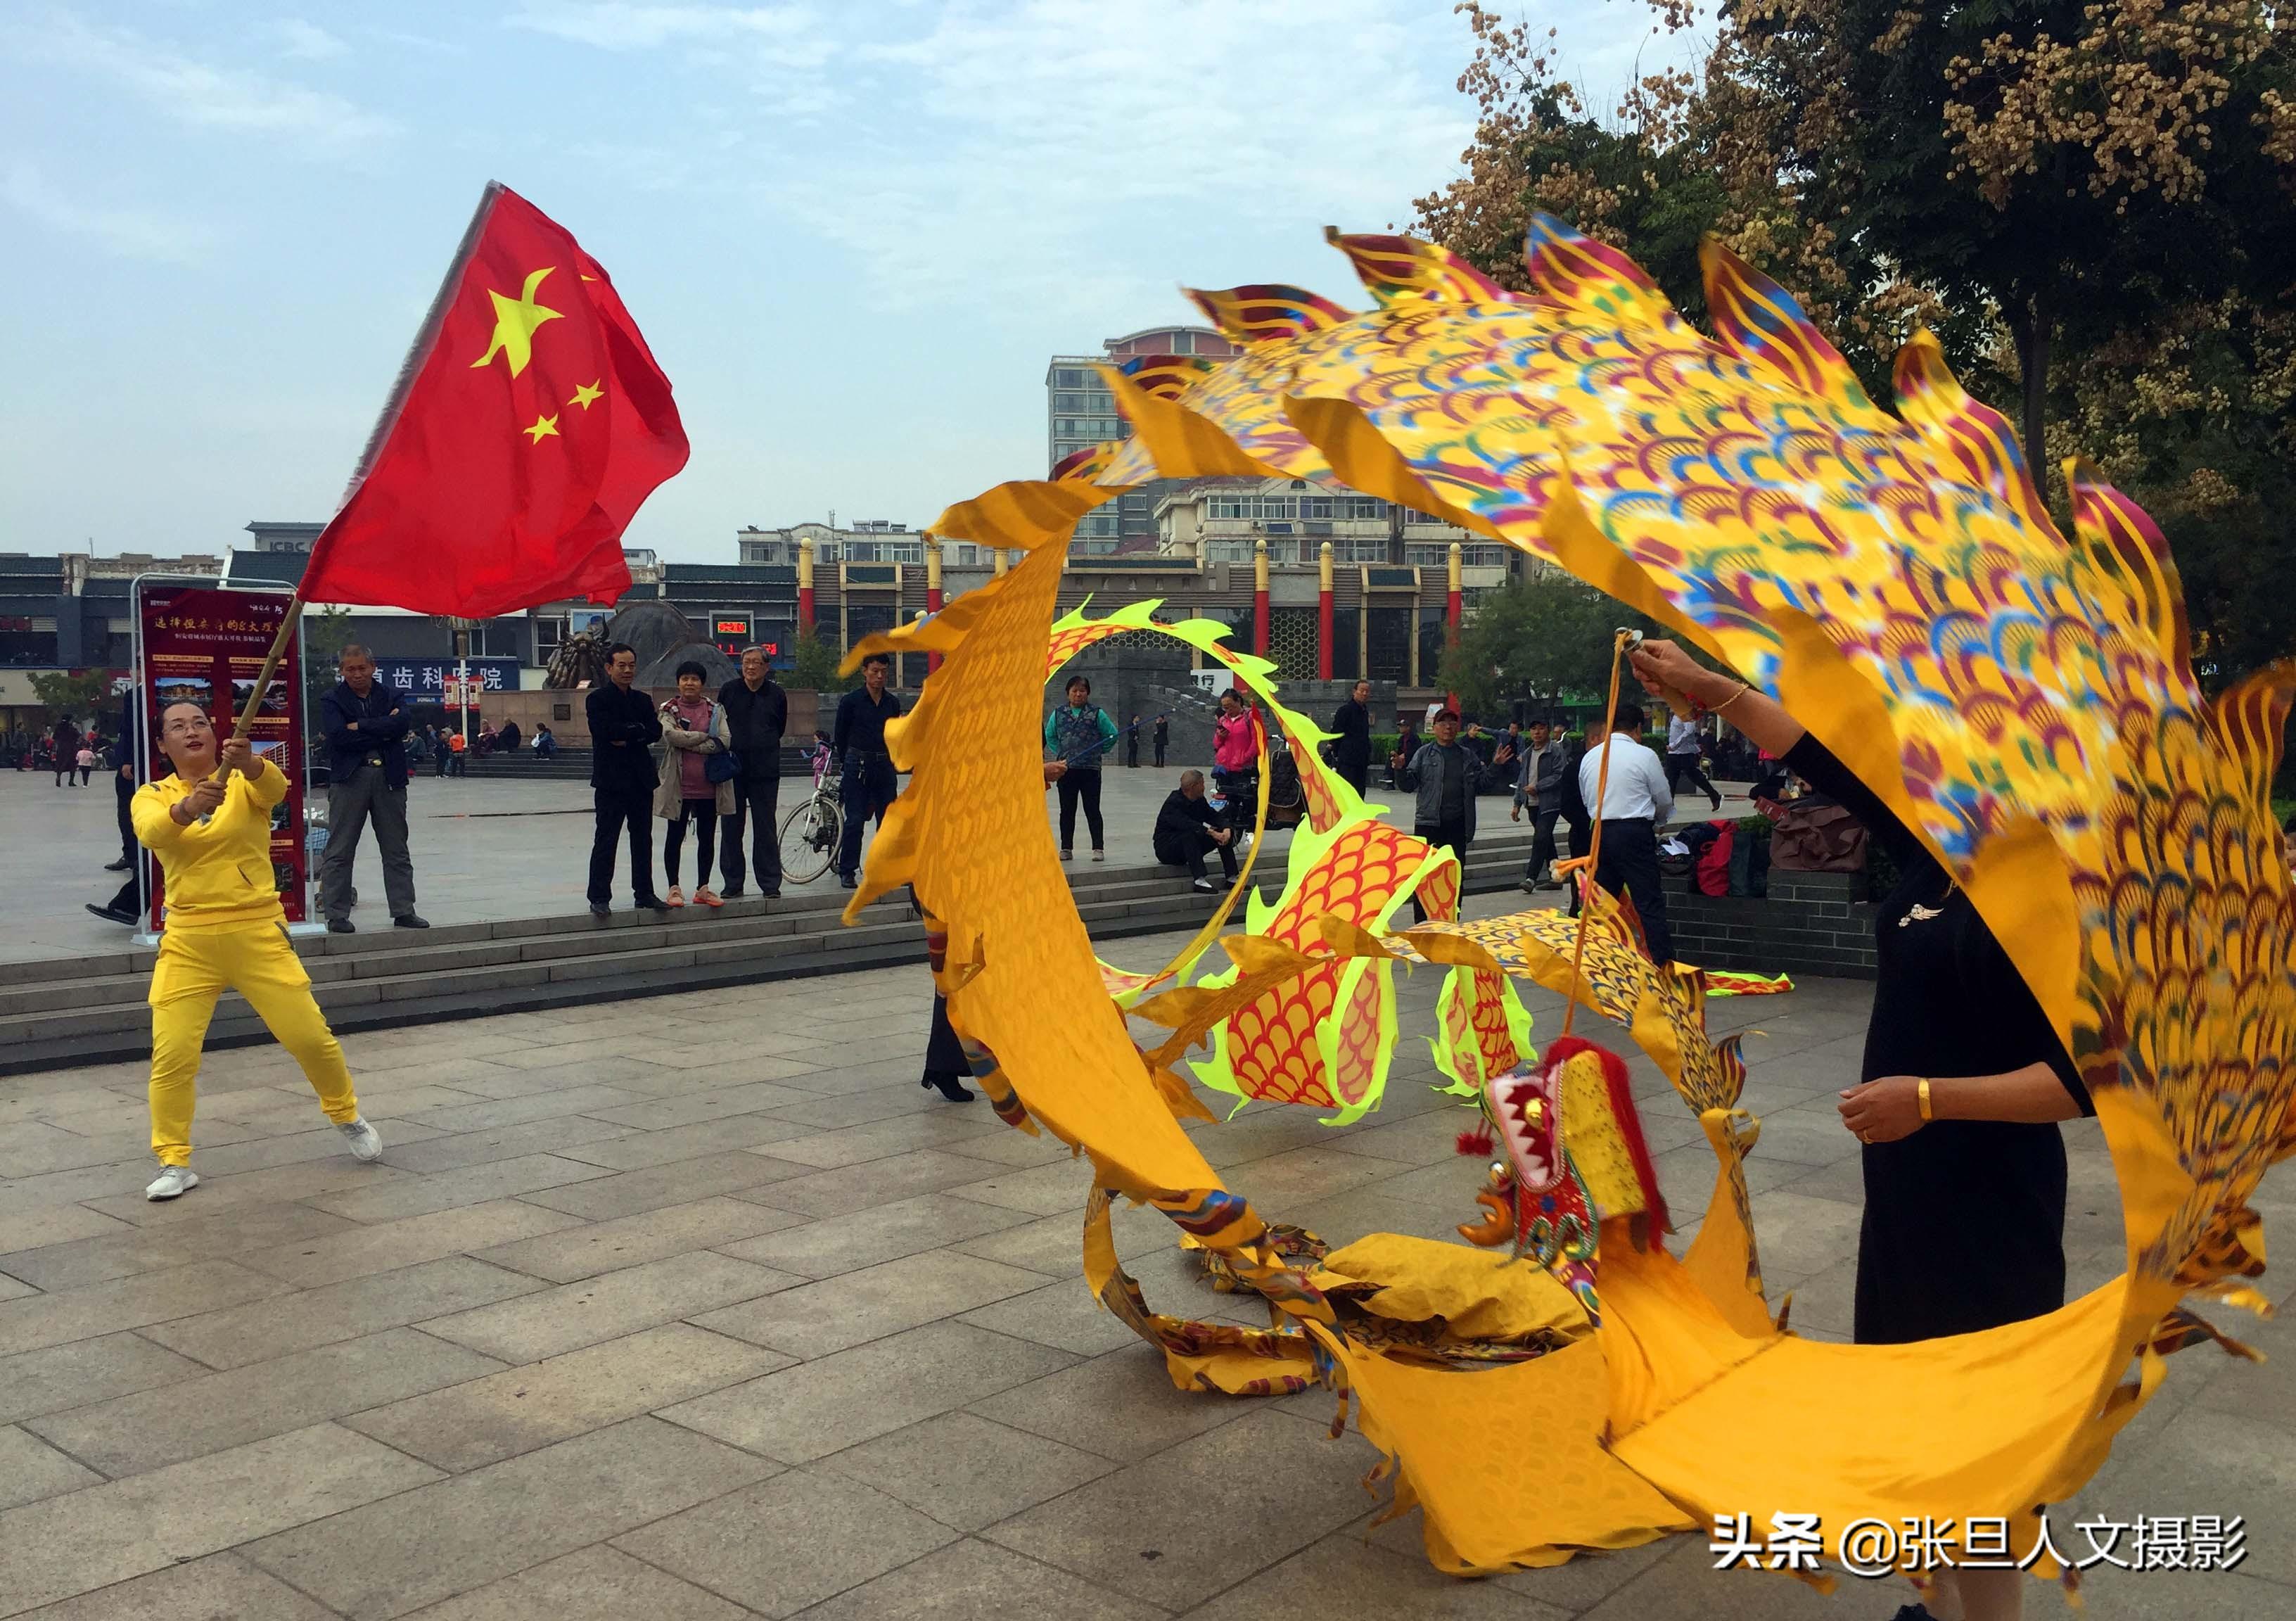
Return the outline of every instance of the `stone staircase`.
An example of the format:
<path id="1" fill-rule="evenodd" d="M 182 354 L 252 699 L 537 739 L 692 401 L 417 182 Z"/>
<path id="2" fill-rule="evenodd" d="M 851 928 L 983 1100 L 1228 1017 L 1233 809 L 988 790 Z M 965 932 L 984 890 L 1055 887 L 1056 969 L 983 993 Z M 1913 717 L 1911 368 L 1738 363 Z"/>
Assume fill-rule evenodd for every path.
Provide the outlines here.
<path id="1" fill-rule="evenodd" d="M 296 945 L 332 1026 L 344 1033 L 922 962 L 925 940 L 904 899 L 882 899 L 850 929 L 839 921 L 846 894 L 826 880 L 774 901 L 740 899 L 714 912 L 691 907 L 667 917 L 619 909 L 607 920 L 582 913 L 435 927 L 417 936 L 384 931 L 299 939 Z M 0 963 L 0 1075 L 149 1056 L 148 991 L 154 949 L 136 948 L 77 958 Z M 1218 897 L 1196 893 L 1175 868 L 1085 865 L 1070 873 L 1078 909 L 1096 942 L 1196 926 L 1211 913 Z M 1476 893 L 1517 885 L 1529 850 L 1529 832 L 1510 827 L 1471 850 L 1466 889 Z M 208 1038 L 211 1049 L 269 1040 L 251 1009 L 235 994 L 221 1001 Z M 1271 898 L 1278 886 L 1271 876 L 1260 887 Z"/>

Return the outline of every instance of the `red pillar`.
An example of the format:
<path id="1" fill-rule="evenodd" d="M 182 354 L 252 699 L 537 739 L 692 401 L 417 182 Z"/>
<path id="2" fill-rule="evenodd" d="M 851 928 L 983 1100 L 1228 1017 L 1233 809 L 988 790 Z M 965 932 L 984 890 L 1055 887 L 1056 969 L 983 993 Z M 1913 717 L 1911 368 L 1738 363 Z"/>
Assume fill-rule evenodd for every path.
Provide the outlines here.
<path id="1" fill-rule="evenodd" d="M 1333 677 L 1334 597 L 1333 550 L 1331 541 L 1324 541 L 1319 549 L 1318 654 L 1318 679 L 1328 681 Z"/>
<path id="2" fill-rule="evenodd" d="M 1447 645 L 1456 646 L 1459 638 L 1463 619 L 1463 549 L 1460 543 L 1455 542 L 1448 547 L 1447 568 L 1447 589 L 1446 613 Z M 1447 693 L 1446 699 L 1448 705 L 1456 711 L 1459 705 L 1456 693 Z"/>
<path id="3" fill-rule="evenodd" d="M 928 538 L 926 544 L 927 579 L 926 605 L 928 615 L 937 615 L 943 608 L 942 557 L 940 545 L 937 539 Z M 936 652 L 927 652 L 928 676 L 938 670 L 943 656 Z"/>
<path id="4" fill-rule="evenodd" d="M 800 540 L 797 555 L 799 633 L 801 638 L 810 634 L 816 634 L 814 548 L 808 541 Z"/>
<path id="5" fill-rule="evenodd" d="M 1255 565 L 1253 653 L 1264 657 L 1268 654 L 1270 637 L 1269 567 L 1267 541 L 1263 539 L 1255 541 Z"/>

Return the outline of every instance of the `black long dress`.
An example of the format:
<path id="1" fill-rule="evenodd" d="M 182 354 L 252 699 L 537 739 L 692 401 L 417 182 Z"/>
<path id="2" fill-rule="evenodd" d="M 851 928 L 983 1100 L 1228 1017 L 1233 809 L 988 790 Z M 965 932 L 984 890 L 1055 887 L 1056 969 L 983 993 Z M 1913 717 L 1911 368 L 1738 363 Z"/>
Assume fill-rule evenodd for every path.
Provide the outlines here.
<path id="1" fill-rule="evenodd" d="M 2057 1124 L 1939 1119 L 1900 1140 L 1863 1148 L 1864 1197 L 1853 1337 L 1860 1343 L 1900 1343 L 1986 1329 L 2044 1314 L 2064 1304 L 2067 1169 L 2062 1137 Z M 1901 876 L 1877 917 L 1878 983 L 1860 1073 L 1861 1082 L 1896 1074 L 1934 1078 L 1997 1074 L 2046 1062 L 2086 1115 L 2095 1113 L 2086 1090 L 2037 1000 L 1967 897 L 1887 807 L 1812 736 L 1806 736 L 1784 756 L 1793 771 L 1854 812 L 1894 860 Z"/>

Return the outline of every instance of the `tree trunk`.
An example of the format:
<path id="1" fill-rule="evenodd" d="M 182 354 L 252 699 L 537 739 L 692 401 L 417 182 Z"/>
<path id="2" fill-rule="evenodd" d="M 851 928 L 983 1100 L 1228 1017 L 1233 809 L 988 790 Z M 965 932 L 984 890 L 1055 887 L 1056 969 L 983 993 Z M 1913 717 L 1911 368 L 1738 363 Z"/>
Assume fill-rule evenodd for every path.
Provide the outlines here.
<path id="1" fill-rule="evenodd" d="M 2021 317 L 2012 324 L 2020 362 L 2023 393 L 2022 440 L 2036 488 L 2046 494 L 2047 489 L 2046 393 L 2051 332 L 2048 312 L 2039 293 L 2028 297 Z"/>

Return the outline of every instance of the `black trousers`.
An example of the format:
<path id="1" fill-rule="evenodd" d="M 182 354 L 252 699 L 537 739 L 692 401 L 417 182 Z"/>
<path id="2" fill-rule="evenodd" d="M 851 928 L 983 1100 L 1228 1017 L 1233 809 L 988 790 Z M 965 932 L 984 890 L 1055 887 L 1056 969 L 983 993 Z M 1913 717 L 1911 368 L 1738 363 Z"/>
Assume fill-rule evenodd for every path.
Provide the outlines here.
<path id="1" fill-rule="evenodd" d="M 131 776 L 121 776 L 116 769 L 113 773 L 116 794 L 118 827 L 121 838 L 122 859 L 127 861 L 132 868 L 137 861 L 140 851 L 134 829 L 132 817 L 132 801 L 137 786 Z"/>
<path id="2" fill-rule="evenodd" d="M 1525 874 L 1526 880 L 1536 880 L 1558 857 L 1554 829 L 1560 814 L 1559 810 L 1533 810 L 1534 841 Z"/>
<path id="3" fill-rule="evenodd" d="M 1191 827 L 1174 835 L 1155 839 L 1153 848 L 1157 860 L 1163 864 L 1185 866 L 1193 879 L 1208 878 L 1205 857 L 1217 851 L 1226 876 L 1233 881 L 1238 869 L 1233 843 L 1218 843 L 1201 827 Z"/>
<path id="4" fill-rule="evenodd" d="M 1368 762 L 1363 764 L 1336 763 L 1333 768 L 1336 775 L 1348 783 L 1360 794 L 1367 792 L 1369 775 Z"/>
<path id="5" fill-rule="evenodd" d="M 1602 844 L 1595 881 L 1615 897 L 1623 892 L 1630 897 L 1642 921 L 1644 937 L 1653 960 L 1662 963 L 1673 960 L 1673 950 L 1660 876 L 1654 826 L 1648 819 L 1605 819 L 1602 827 Z"/>
<path id="6" fill-rule="evenodd" d="M 1431 829 L 1423 825 L 1414 828 L 1416 836 L 1437 847 L 1449 850 L 1461 864 L 1461 878 L 1463 883 L 1469 840 L 1464 820 L 1444 822 Z M 1415 922 L 1426 922 L 1426 914 L 1415 893 L 1412 901 Z"/>
<path id="7" fill-rule="evenodd" d="M 714 856 L 718 819 L 714 793 L 710 797 L 682 798 L 678 815 L 668 820 L 664 843 L 664 868 L 668 885 L 678 887 L 682 850 L 686 827 L 690 821 L 695 828 L 696 850 L 696 887 L 707 887 Z"/>
<path id="8" fill-rule="evenodd" d="M 1153 748 L 1154 755 L 1154 766 L 1161 769 L 1166 764 L 1167 737 L 1160 734 L 1154 739 Z"/>
<path id="9" fill-rule="evenodd" d="M 1097 769 L 1081 769 L 1072 767 L 1057 782 L 1061 847 L 1064 852 L 1073 850 L 1078 807 L 1082 804 L 1093 850 L 1104 849 L 1104 828 L 1101 805 L 1102 771 Z"/>
<path id="10" fill-rule="evenodd" d="M 780 890 L 783 876 L 778 843 L 777 817 L 778 776 L 734 779 L 734 810 L 723 819 L 719 860 L 726 889 L 742 889 L 746 876 L 742 847 L 745 826 L 752 841 L 751 856 L 761 892 L 770 894 Z"/>
<path id="11" fill-rule="evenodd" d="M 880 827 L 898 791 L 898 776 L 889 756 L 865 757 L 849 750 L 840 794 L 843 822 L 836 868 L 841 878 L 854 878 L 859 871 L 865 824 L 873 817 Z"/>
<path id="12" fill-rule="evenodd" d="M 955 1076 L 962 1079 L 971 1077 L 971 1066 L 964 1055 L 961 1042 L 948 1017 L 946 999 L 936 992 L 923 1071 L 926 1077 Z"/>
<path id="13" fill-rule="evenodd" d="M 1664 770 L 1670 793 L 1679 794 L 1680 783 L 1685 779 L 1711 798 L 1718 798 L 1718 792 L 1701 767 L 1699 755 L 1692 754 L 1669 754 L 1665 756 Z"/>
<path id="14" fill-rule="evenodd" d="M 600 786 L 594 789 L 596 823 L 590 859 L 587 897 L 594 905 L 611 902 L 616 848 L 627 834 L 633 900 L 644 904 L 655 897 L 652 879 L 652 789 Z"/>

